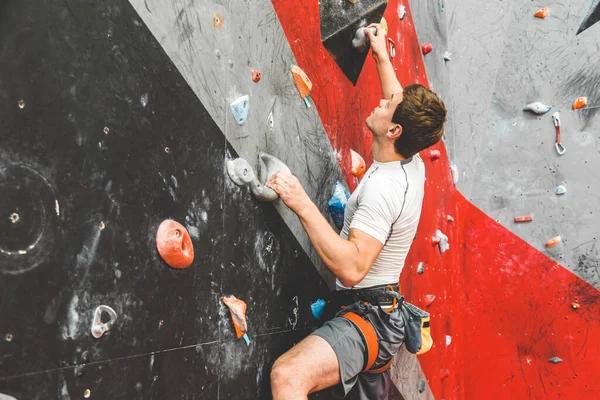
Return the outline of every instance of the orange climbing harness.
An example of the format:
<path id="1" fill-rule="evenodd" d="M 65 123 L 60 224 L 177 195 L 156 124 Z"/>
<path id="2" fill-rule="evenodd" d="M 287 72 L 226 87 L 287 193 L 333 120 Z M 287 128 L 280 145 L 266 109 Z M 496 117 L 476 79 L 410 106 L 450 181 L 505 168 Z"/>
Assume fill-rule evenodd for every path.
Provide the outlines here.
<path id="1" fill-rule="evenodd" d="M 358 314 L 350 311 L 344 314 L 343 317 L 348 319 L 356 326 L 364 341 L 367 351 L 367 360 L 362 372 L 375 373 L 381 373 L 386 371 L 392 364 L 392 358 L 387 364 L 380 368 L 376 369 L 372 369 L 373 366 L 377 358 L 379 351 L 379 345 L 377 335 L 372 325 Z"/>

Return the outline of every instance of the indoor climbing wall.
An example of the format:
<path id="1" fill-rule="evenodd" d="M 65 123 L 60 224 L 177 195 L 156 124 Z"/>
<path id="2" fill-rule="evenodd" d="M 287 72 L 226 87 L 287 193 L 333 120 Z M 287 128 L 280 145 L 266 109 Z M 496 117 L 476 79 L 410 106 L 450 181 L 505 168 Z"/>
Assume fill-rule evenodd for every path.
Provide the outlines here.
<path id="1" fill-rule="evenodd" d="M 90 2 L 11 0 L 0 5 L 0 187 L 0 375 L 0 400 L 96 398 L 103 399 L 269 399 L 269 371 L 274 360 L 317 326 L 310 304 L 325 296 L 332 282 L 296 217 L 279 202 L 258 202 L 260 186 L 237 186 L 229 177 L 235 165 L 243 184 L 250 169 L 259 179 L 276 156 L 300 179 L 311 197 L 327 218 L 336 182 L 352 191 L 360 178 L 352 164 L 352 150 L 370 164 L 370 136 L 363 123 L 381 97 L 377 73 L 368 54 L 349 50 L 357 27 L 386 18 L 392 61 L 402 84 L 421 83 L 440 93 L 450 111 L 445 141 L 421 153 L 428 175 L 422 220 L 400 283 L 407 300 L 431 312 L 434 347 L 419 358 L 402 351 L 392 367 L 393 385 L 390 399 L 594 398 L 600 389 L 594 364 L 600 353 L 597 265 L 594 226 L 595 141 L 599 123 L 594 105 L 600 106 L 598 59 L 598 0 L 549 5 L 546 18 L 532 3 L 416 1 L 394 0 L 323 1 L 245 0 L 192 2 L 144 0 Z M 247 304 L 247 333 L 240 340 L 223 298 L 233 295 Z M 553 113 L 559 111 L 563 156 L 556 153 Z M 554 108 L 542 116 L 522 110 L 535 101 Z M 185 254 L 171 258 L 171 243 L 184 246 Z M 571 106 L 582 95 L 589 103 L 577 111 Z M 559 234 L 562 240 L 550 248 L 543 244 Z M 312 397 L 331 399 L 327 390 Z"/>

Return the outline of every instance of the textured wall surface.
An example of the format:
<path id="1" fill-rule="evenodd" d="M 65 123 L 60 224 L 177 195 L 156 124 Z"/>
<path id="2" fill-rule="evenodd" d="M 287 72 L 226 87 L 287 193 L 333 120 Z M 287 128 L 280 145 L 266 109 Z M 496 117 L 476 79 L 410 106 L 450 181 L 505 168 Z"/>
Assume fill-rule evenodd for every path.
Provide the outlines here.
<path id="1" fill-rule="evenodd" d="M 0 395 L 23 399 L 66 399 L 86 397 L 105 399 L 270 399 L 269 371 L 273 361 L 316 327 L 309 303 L 326 296 L 330 280 L 296 217 L 280 203 L 258 203 L 247 188 L 236 187 L 227 176 L 226 162 L 242 155 L 255 167 L 260 150 L 286 161 L 323 213 L 337 178 L 352 190 L 358 182 L 350 173 L 350 149 L 359 152 L 369 164 L 371 138 L 363 123 L 381 97 L 376 69 L 368 56 L 356 82 L 350 81 L 322 43 L 320 1 L 107 1 L 4 1 L 0 6 L 0 352 Z M 587 95 L 591 106 L 600 105 L 599 23 L 574 36 L 592 2 L 578 0 L 569 5 L 549 4 L 550 16 L 544 20 L 532 17 L 537 8 L 529 2 L 422 1 L 390 0 L 384 12 L 397 53 L 392 61 L 402 85 L 420 82 L 441 94 L 449 111 L 445 142 L 434 146 L 443 156 L 434 162 L 426 149 L 421 155 L 428 171 L 422 219 L 400 282 L 407 300 L 431 312 L 434 346 L 419 358 L 402 350 L 393 364 L 390 399 L 598 398 L 597 360 L 600 355 L 600 299 L 595 229 L 598 109 L 571 111 L 574 97 Z M 191 268 L 177 271 L 166 266 L 155 249 L 156 228 L 167 217 L 185 224 L 194 242 L 196 256 Z M 232 293 L 247 302 L 250 346 L 237 339 L 221 298 Z M 566 155 L 556 155 L 551 113 L 537 117 L 521 111 L 526 103 L 540 100 L 560 111 Z M 100 303 L 114 307 L 119 317 L 115 328 L 98 340 L 90 334 L 93 311 Z M 314 82 L 308 108 L 297 93 L 289 69 L 298 64 Z M 247 122 L 238 127 L 228 104 L 245 93 L 251 97 Z M 449 236 L 450 249 L 442 254 L 431 239 L 437 229 Z M 560 247 L 544 253 L 544 242 L 558 233 L 564 238 Z M 513 216 L 533 214 L 534 222 L 516 226 Z M 569 193 L 556 198 L 553 188 L 564 180 Z M 431 42 L 434 51 L 423 57 L 420 45 Z M 261 82 L 251 82 L 251 69 L 262 71 Z M 451 171 L 452 161 L 458 169 L 456 186 Z M 310 398 L 330 399 L 326 390 Z M 406 18 L 399 20 L 400 6 L 406 6 Z M 446 50 L 453 54 L 450 62 L 441 58 Z M 353 7 L 342 0 L 336 6 Z"/>
<path id="2" fill-rule="evenodd" d="M 448 42 L 454 58 L 449 64 L 453 100 L 451 104 L 455 127 L 449 149 L 451 158 L 456 162 L 460 175 L 458 189 L 470 200 L 491 217 L 539 250 L 545 251 L 544 243 L 555 235 L 562 235 L 563 247 L 548 254 L 564 266 L 600 289 L 598 248 L 600 216 L 597 211 L 600 138 L 600 108 L 575 111 L 570 107 L 578 96 L 587 96 L 591 106 L 600 106 L 600 27 L 597 23 L 576 37 L 576 32 L 594 1 L 576 0 L 565 3 L 551 2 L 547 4 L 496 1 L 484 2 L 449 2 L 447 10 Z M 550 115 L 559 111 L 562 122 L 562 140 L 567 152 L 560 157 L 555 150 L 555 129 Z M 548 114 L 537 116 L 521 111 L 525 104 L 538 100 L 554 107 Z M 515 224 L 513 218 L 519 215 L 531 215 L 535 218 L 532 224 Z M 551 8 L 547 19 L 534 18 L 533 14 L 543 5 Z M 559 197 L 554 194 L 555 187 L 565 183 L 568 193 Z"/>

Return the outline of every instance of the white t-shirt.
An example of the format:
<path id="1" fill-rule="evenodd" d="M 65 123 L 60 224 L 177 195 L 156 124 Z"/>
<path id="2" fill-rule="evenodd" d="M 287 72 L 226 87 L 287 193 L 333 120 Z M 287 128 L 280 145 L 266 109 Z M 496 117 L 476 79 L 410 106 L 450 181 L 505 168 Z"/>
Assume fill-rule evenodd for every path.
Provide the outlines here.
<path id="1" fill-rule="evenodd" d="M 366 276 L 354 289 L 364 288 L 380 285 L 398 283 L 408 251 L 415 236 L 419 221 L 424 193 L 425 169 L 422 159 L 416 155 L 411 158 L 401 161 L 385 163 L 374 162 L 366 172 L 362 180 L 346 204 L 343 229 L 340 234 L 344 239 L 348 239 L 350 229 L 357 229 L 373 237 L 383 243 L 384 247 Z M 348 289 L 337 279 L 337 290 Z"/>

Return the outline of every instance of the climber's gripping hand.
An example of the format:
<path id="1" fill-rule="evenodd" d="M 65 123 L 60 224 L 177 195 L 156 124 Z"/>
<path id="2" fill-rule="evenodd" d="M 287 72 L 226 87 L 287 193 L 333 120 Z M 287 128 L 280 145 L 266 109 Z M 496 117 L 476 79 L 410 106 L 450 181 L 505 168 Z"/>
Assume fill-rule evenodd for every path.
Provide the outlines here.
<path id="1" fill-rule="evenodd" d="M 299 215 L 304 211 L 314 206 L 314 205 L 306 193 L 298 179 L 290 173 L 279 171 L 267 179 L 266 185 L 275 191 L 279 196 L 286 206 Z"/>
<path id="2" fill-rule="evenodd" d="M 376 61 L 388 59 L 385 31 L 380 24 L 375 23 L 368 26 L 368 28 L 375 27 L 377 31 L 376 35 L 369 29 L 365 29 L 365 33 L 369 40 L 372 51 L 372 56 Z"/>

